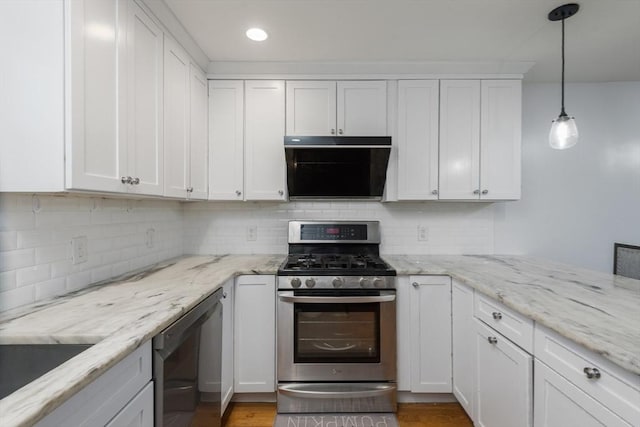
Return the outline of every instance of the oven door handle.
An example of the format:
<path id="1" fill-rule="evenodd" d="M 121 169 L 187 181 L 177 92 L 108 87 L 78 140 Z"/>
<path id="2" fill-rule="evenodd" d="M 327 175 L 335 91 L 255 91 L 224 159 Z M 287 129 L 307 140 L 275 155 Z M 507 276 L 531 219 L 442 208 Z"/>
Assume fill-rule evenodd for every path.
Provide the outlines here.
<path id="1" fill-rule="evenodd" d="M 289 385 L 278 385 L 278 393 L 295 397 L 314 399 L 329 399 L 365 398 L 383 396 L 391 393 L 395 391 L 396 387 L 392 385 L 379 385 L 374 388 L 354 391 L 320 390 L 306 390 L 301 388 L 299 384 L 293 384 Z"/>
<path id="2" fill-rule="evenodd" d="M 302 296 L 280 295 L 279 299 L 284 302 L 295 303 L 317 303 L 324 304 L 347 303 L 367 303 L 390 302 L 395 301 L 396 297 L 394 293 L 390 295 L 370 296 L 354 296 L 332 297 L 310 296 Z"/>

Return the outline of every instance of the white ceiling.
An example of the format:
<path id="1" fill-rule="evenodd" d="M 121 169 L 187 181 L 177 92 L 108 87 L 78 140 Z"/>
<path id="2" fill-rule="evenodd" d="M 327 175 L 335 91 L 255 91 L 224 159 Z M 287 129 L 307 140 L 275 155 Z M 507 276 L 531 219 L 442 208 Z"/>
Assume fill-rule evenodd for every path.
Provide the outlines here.
<path id="1" fill-rule="evenodd" d="M 502 64 L 531 61 L 535 64 L 525 76 L 526 81 L 558 81 L 560 77 L 561 22 L 548 22 L 547 13 L 565 2 L 548 0 L 164 0 L 212 62 L 262 61 L 353 63 L 429 63 L 434 62 L 495 63 L 498 70 Z M 640 0 L 578 0 L 581 7 L 579 13 L 566 21 L 566 80 L 576 82 L 640 80 Z M 270 34 L 268 40 L 261 43 L 249 41 L 244 34 L 245 30 L 254 26 L 262 27 Z"/>

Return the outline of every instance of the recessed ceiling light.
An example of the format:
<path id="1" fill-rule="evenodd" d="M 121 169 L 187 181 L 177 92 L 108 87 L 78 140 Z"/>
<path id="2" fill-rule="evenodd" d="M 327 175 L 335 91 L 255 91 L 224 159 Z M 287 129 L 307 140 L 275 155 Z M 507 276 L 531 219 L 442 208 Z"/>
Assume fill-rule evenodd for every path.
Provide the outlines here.
<path id="1" fill-rule="evenodd" d="M 246 36 L 250 39 L 254 41 L 263 41 L 267 39 L 268 38 L 268 34 L 262 29 L 258 28 L 251 28 L 246 31 Z"/>

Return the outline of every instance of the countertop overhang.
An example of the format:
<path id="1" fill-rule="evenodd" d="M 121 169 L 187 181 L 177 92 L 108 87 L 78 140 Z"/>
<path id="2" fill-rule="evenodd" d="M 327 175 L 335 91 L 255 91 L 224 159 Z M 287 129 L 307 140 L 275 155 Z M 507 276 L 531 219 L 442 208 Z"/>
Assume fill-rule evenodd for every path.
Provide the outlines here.
<path id="1" fill-rule="evenodd" d="M 48 301 L 0 313 L 0 343 L 88 343 L 94 346 L 0 401 L 0 418 L 5 426 L 26 426 L 35 423 L 145 342 L 164 329 L 234 276 L 248 274 L 275 274 L 285 255 L 220 255 L 216 256 L 187 256 L 157 264 L 138 273 L 132 274 Z M 599 354 L 632 373 L 640 375 L 640 281 L 523 256 L 465 255 L 439 256 L 435 255 L 382 255 L 396 270 L 399 275 L 429 274 L 450 276 Z"/>

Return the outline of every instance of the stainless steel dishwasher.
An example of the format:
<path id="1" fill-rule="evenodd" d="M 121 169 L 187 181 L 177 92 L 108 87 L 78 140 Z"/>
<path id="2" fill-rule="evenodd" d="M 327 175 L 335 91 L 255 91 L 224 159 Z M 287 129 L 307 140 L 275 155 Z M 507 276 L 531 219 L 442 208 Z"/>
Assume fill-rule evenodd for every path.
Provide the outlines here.
<path id="1" fill-rule="evenodd" d="M 201 331 L 202 325 L 210 319 L 207 330 L 215 335 L 216 352 L 221 352 L 222 321 L 222 305 L 220 301 L 224 292 L 219 289 L 163 331 L 153 339 L 153 359 L 155 419 L 155 427 L 186 427 L 190 425 L 200 398 L 198 387 L 198 373 Z M 221 371 L 221 355 L 217 355 L 209 361 L 218 365 L 213 368 L 217 373 Z M 219 415 L 208 424 L 212 427 L 219 427 L 221 421 Z"/>

